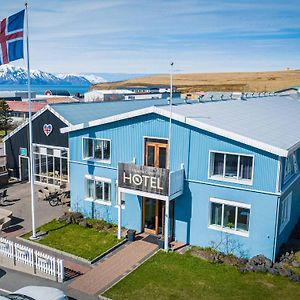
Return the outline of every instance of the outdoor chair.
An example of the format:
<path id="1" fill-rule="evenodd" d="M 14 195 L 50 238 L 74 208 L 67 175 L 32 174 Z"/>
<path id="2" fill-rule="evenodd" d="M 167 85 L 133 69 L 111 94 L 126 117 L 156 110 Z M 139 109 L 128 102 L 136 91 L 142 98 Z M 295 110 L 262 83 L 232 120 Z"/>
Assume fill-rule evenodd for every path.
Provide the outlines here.
<path id="1" fill-rule="evenodd" d="M 2 203 L 7 200 L 7 195 L 8 197 L 7 193 L 7 189 L 4 189 L 6 190 L 2 190 L 4 191 L 0 193 L 0 204 L 4 204 Z"/>
<path id="2" fill-rule="evenodd" d="M 38 200 L 44 200 L 45 199 L 45 195 L 43 191 L 44 190 L 39 189 L 38 192 Z"/>
<path id="3" fill-rule="evenodd" d="M 45 198 L 48 198 L 50 194 L 50 193 L 49 189 L 45 188 L 44 187 L 43 192 L 45 196 Z"/>
<path id="4" fill-rule="evenodd" d="M 5 217 L 1 219 L 0 224 L 0 232 L 1 232 L 5 229 L 9 227 L 11 223 L 11 218 L 9 217 Z"/>

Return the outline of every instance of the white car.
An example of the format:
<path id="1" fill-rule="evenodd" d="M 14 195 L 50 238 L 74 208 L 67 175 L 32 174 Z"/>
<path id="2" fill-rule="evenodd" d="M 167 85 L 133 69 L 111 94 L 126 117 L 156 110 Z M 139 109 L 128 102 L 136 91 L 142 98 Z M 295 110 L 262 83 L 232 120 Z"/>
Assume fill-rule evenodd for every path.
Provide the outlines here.
<path id="1" fill-rule="evenodd" d="M 29 286 L 21 288 L 13 293 L 6 295 L 2 295 L 0 296 L 0 300 L 53 300 L 68 300 L 68 298 L 61 290 L 54 288 L 50 287 L 36 286 Z"/>

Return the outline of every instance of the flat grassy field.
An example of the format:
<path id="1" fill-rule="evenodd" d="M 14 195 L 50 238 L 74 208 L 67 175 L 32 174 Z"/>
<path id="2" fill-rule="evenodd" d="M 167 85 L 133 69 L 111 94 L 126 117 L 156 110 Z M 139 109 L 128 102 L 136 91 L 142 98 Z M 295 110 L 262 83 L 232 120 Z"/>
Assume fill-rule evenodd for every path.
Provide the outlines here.
<path id="1" fill-rule="evenodd" d="M 86 259 L 91 260 L 108 250 L 120 242 L 117 238 L 116 234 L 106 232 L 102 232 L 97 230 L 93 228 L 88 228 L 75 224 L 67 224 L 54 220 L 36 229 L 39 231 L 48 232 L 48 235 L 44 237 L 40 240 L 36 242 L 56 249 L 61 250 Z M 27 239 L 31 236 L 31 232 L 21 236 Z"/>
<path id="2" fill-rule="evenodd" d="M 300 299 L 300 283 L 295 283 L 286 278 L 260 273 L 254 273 L 240 274 L 236 268 L 231 266 L 218 264 L 212 264 L 191 255 L 187 253 L 183 255 L 176 253 L 166 253 L 161 251 L 105 293 L 103 295 L 115 300 L 120 299 L 208 299 L 216 300 L 237 299 L 253 299 L 257 300 L 262 299 L 279 299 L 283 300 L 294 299 Z"/>
<path id="3" fill-rule="evenodd" d="M 286 71 L 260 72 L 211 73 L 201 73 L 179 74 L 175 74 L 173 78 L 173 83 L 181 92 L 204 91 L 233 91 L 250 92 L 273 91 L 289 87 L 295 85 L 300 85 L 300 70 L 288 70 Z M 162 74 L 164 75 L 147 76 L 114 83 L 106 83 L 94 85 L 93 88 L 103 89 L 107 88 L 109 89 L 124 86 L 139 86 L 144 87 L 150 85 L 156 85 L 158 84 L 169 85 L 170 78 L 168 74 Z"/>

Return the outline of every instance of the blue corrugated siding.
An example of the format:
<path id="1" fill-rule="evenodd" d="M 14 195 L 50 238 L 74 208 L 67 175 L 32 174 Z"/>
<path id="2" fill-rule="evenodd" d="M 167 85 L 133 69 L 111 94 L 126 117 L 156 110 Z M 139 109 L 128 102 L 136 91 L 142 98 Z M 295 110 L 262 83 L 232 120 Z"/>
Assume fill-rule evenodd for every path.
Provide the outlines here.
<path id="1" fill-rule="evenodd" d="M 212 246 L 212 242 L 219 243 L 223 239 L 222 248 L 224 252 L 225 242 L 224 240 L 227 236 L 232 246 L 235 245 L 235 254 L 250 257 L 259 254 L 263 254 L 272 259 L 275 233 L 276 209 L 276 196 L 262 194 L 245 191 L 240 191 L 229 189 L 222 187 L 213 187 L 203 184 L 193 183 L 185 184 L 184 194 L 175 200 L 175 238 L 181 241 L 185 241 L 193 245 L 208 246 Z M 226 234 L 223 232 L 208 228 L 209 222 L 210 207 L 209 199 L 213 197 L 231 201 L 251 204 L 250 220 L 249 237 L 240 236 L 233 234 Z"/>
<path id="2" fill-rule="evenodd" d="M 286 243 L 292 232 L 295 226 L 300 220 L 300 179 L 299 174 L 296 180 L 286 189 L 280 198 L 280 199 L 284 199 L 291 191 L 292 193 L 292 199 L 291 208 L 290 219 L 289 221 L 281 232 L 280 231 L 280 225 L 278 228 L 278 235 L 276 252 L 278 253 L 283 243 Z M 278 224 L 282 223 L 281 222 L 281 215 L 279 214 L 278 220 Z M 280 208 L 279 213 L 281 210 Z"/>
<path id="3" fill-rule="evenodd" d="M 171 170 L 178 170 L 183 162 L 185 166 L 186 179 L 203 181 L 212 183 L 263 191 L 276 193 L 277 164 L 277 157 L 261 151 L 197 129 L 180 123 L 173 122 L 171 153 Z M 137 164 L 143 164 L 144 138 L 146 136 L 153 137 L 168 138 L 168 124 L 167 119 L 152 114 L 131 119 L 82 130 L 70 133 L 70 161 L 86 162 L 82 160 L 82 137 L 94 137 L 111 139 L 111 165 L 103 164 L 107 167 L 117 168 L 118 161 L 127 162 L 131 161 L 135 158 Z M 209 150 L 215 150 L 246 154 L 254 154 L 254 177 L 252 186 L 238 184 L 218 181 L 208 179 L 208 167 L 209 163 L 208 158 Z M 94 165 L 101 165 L 98 162 Z"/>
<path id="4" fill-rule="evenodd" d="M 251 256 L 261 253 L 272 259 L 274 244 L 276 215 L 277 195 L 270 195 L 276 192 L 277 166 L 277 157 L 261 151 L 197 129 L 174 121 L 172 133 L 171 158 L 171 170 L 178 170 L 184 162 L 185 170 L 185 183 L 184 194 L 175 200 L 175 238 L 180 241 L 201 246 L 211 246 L 212 241 L 218 242 L 224 233 L 208 228 L 209 216 L 209 198 L 214 197 L 226 200 L 251 204 L 250 229 L 249 238 L 231 234 L 229 238 L 239 244 L 239 249 L 245 256 Z M 70 169 L 71 201 L 72 209 L 82 211 L 85 215 L 103 218 L 117 224 L 117 209 L 115 205 L 115 181 L 117 177 L 117 163 L 136 160 L 136 164 L 143 164 L 144 150 L 144 137 L 168 138 L 168 120 L 153 114 L 70 133 Z M 208 180 L 209 150 L 214 150 L 255 155 L 253 186 Z M 85 181 L 83 177 L 88 174 L 112 179 L 112 205 L 108 206 L 92 203 L 85 200 Z M 82 137 L 93 137 L 111 139 L 111 164 L 102 164 L 95 162 L 88 162 L 82 159 Z M 142 231 L 142 210 L 140 197 L 126 195 L 126 205 L 122 213 L 122 226 Z"/>

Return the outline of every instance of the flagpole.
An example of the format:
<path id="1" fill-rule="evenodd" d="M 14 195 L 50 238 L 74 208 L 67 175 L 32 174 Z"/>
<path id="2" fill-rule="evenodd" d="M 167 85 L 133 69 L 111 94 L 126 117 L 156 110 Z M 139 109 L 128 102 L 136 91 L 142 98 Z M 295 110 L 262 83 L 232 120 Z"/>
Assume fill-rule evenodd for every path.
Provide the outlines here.
<path id="1" fill-rule="evenodd" d="M 35 239 L 37 238 L 36 234 L 35 217 L 35 202 L 34 181 L 34 167 L 32 139 L 32 113 L 31 96 L 30 75 L 29 51 L 29 35 L 28 30 L 29 26 L 28 17 L 28 6 L 26 2 L 25 4 L 26 20 L 26 38 L 27 70 L 27 78 L 28 96 L 29 118 L 29 149 L 30 161 L 30 165 L 29 169 L 30 173 L 29 179 L 30 178 L 31 199 L 31 203 L 32 225 L 32 234 L 31 239 Z"/>

